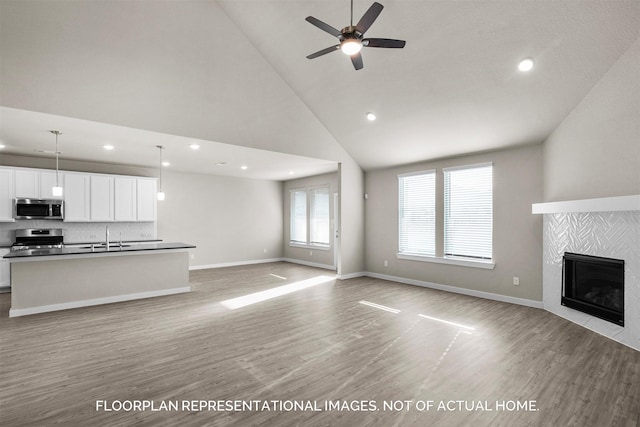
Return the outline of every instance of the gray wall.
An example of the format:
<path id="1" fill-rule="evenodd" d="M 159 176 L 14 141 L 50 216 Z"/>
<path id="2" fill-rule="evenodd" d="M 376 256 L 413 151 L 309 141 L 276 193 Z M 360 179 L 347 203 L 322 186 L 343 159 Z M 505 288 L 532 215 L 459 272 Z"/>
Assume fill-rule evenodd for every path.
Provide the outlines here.
<path id="1" fill-rule="evenodd" d="M 640 194 L 640 38 L 620 58 L 544 143 L 544 201 L 554 201 Z"/>
<path id="2" fill-rule="evenodd" d="M 536 145 L 519 148 L 454 158 L 370 172 L 366 174 L 365 186 L 368 197 L 365 205 L 366 255 L 366 269 L 370 272 L 398 277 L 537 301 L 542 301 L 542 216 L 531 214 L 531 204 L 542 199 L 542 145 Z M 441 256 L 443 251 L 443 168 L 492 161 L 494 168 L 494 234 L 493 247 L 495 268 L 491 270 L 398 259 L 398 174 L 437 168 L 437 230 L 436 250 Z M 520 286 L 512 285 L 513 276 L 520 277 Z M 388 267 L 383 266 L 384 260 L 388 260 Z"/>
<path id="3" fill-rule="evenodd" d="M 332 237 L 330 250 L 323 250 L 315 248 L 307 248 L 293 247 L 289 245 L 290 237 L 290 190 L 294 189 L 315 187 L 329 184 L 330 200 L 331 236 L 333 236 L 335 220 L 334 215 L 334 198 L 333 194 L 338 192 L 338 173 L 325 174 L 293 180 L 284 182 L 283 191 L 283 225 L 284 229 L 283 250 L 284 258 L 301 261 L 303 263 L 318 264 L 326 267 L 330 266 L 335 268 L 334 261 L 334 255 L 335 247 Z"/>
<path id="4" fill-rule="evenodd" d="M 283 235 L 282 182 L 196 174 L 169 172 L 163 174 L 163 189 L 166 194 L 166 200 L 158 203 L 158 237 L 167 241 L 182 241 L 196 245 L 197 249 L 191 251 L 190 265 L 202 266 L 206 265 L 264 260 L 282 257 Z"/>

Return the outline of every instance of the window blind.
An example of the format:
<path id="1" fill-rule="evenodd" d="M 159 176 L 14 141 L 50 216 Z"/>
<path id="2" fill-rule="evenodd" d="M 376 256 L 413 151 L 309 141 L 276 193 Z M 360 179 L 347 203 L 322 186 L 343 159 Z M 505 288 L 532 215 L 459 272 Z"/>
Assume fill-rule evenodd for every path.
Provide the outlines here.
<path id="1" fill-rule="evenodd" d="M 307 196 L 305 190 L 292 190 L 290 194 L 291 198 L 290 209 L 291 209 L 290 222 L 290 241 L 298 243 L 306 243 L 307 239 Z"/>
<path id="2" fill-rule="evenodd" d="M 422 173 L 405 175 L 399 175 L 399 253 L 434 256 L 435 252 L 435 170 Z"/>
<path id="3" fill-rule="evenodd" d="M 485 259 L 492 259 L 493 203 L 493 195 L 492 164 L 482 164 L 458 168 L 444 169 L 444 255 Z"/>
<path id="4" fill-rule="evenodd" d="M 330 245 L 330 215 L 329 190 L 327 187 L 312 189 L 311 196 L 310 229 L 310 244 Z"/>

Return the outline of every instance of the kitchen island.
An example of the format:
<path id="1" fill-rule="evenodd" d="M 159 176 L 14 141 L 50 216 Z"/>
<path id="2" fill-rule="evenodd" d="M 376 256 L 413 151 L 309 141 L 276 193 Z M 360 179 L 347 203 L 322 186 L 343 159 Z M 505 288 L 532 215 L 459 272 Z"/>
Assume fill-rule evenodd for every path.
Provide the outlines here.
<path id="1" fill-rule="evenodd" d="M 11 307 L 8 316 L 15 317 L 33 314 L 158 296 L 189 292 L 189 250 L 196 246 L 182 243 L 148 243 L 146 244 L 114 245 L 108 248 L 101 246 L 69 247 L 52 249 L 36 249 L 12 252 L 3 257 L 11 263 Z"/>

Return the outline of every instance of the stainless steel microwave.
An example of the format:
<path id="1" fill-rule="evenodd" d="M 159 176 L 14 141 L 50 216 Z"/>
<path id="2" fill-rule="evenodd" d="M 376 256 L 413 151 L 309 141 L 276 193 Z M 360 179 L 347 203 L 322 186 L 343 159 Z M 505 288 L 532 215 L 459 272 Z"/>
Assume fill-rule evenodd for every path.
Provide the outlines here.
<path id="1" fill-rule="evenodd" d="M 64 204 L 63 200 L 53 199 L 16 198 L 14 202 L 14 219 L 24 219 L 31 220 L 35 219 L 56 220 L 62 220 L 64 217 Z"/>

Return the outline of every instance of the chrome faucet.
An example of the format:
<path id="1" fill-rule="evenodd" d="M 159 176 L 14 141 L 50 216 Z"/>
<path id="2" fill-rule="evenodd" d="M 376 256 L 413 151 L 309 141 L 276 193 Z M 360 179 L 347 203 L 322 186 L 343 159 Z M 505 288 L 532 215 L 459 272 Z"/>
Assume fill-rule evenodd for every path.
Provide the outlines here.
<path id="1" fill-rule="evenodd" d="M 109 250 L 109 226 L 106 226 L 105 236 L 105 240 L 106 250 Z"/>

